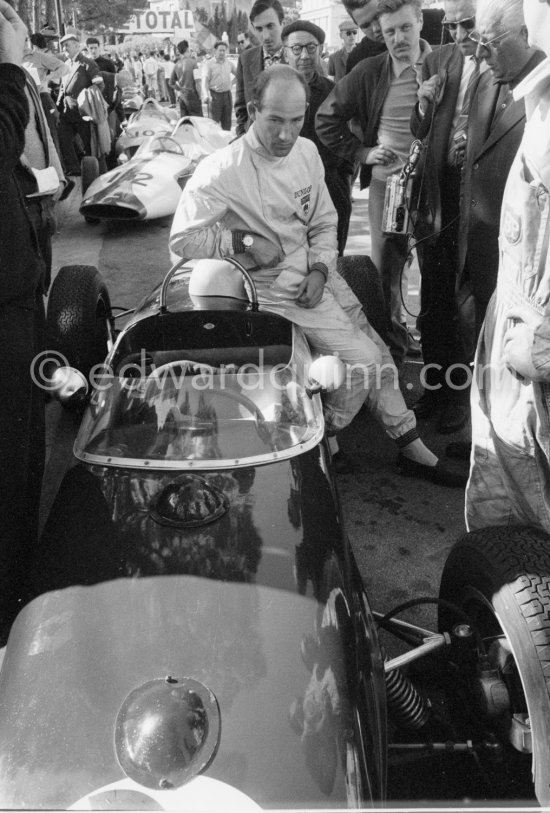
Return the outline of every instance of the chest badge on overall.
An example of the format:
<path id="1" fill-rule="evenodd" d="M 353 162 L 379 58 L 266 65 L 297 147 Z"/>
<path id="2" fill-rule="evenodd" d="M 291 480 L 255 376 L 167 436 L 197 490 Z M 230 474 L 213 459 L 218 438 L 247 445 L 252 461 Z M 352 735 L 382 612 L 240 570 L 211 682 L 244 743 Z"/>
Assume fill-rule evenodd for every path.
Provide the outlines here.
<path id="1" fill-rule="evenodd" d="M 294 197 L 300 199 L 300 205 L 302 209 L 304 216 L 308 214 L 310 209 L 311 193 L 312 186 L 311 185 L 306 188 L 301 189 L 294 193 Z"/>
<path id="2" fill-rule="evenodd" d="M 521 219 L 515 211 L 508 206 L 507 205 L 502 217 L 502 231 L 504 238 L 510 245 L 514 245 L 518 243 L 521 237 L 522 231 L 522 224 Z"/>

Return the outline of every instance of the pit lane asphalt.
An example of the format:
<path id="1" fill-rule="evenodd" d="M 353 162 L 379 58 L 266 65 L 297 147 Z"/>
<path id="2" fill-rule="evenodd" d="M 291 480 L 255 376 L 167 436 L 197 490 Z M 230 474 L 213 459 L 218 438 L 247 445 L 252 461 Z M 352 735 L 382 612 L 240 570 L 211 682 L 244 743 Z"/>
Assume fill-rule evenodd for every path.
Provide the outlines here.
<path id="1" fill-rule="evenodd" d="M 449 550 L 464 531 L 463 508 L 464 497 L 462 489 L 451 489 L 399 475 L 395 468 L 396 452 L 394 444 L 363 408 L 349 428 L 342 433 L 341 446 L 355 464 L 357 472 L 337 478 L 346 526 L 373 609 L 384 613 L 403 601 L 420 596 L 437 596 L 441 571 Z M 88 225 L 78 213 L 80 194 L 78 186 L 67 201 L 60 204 L 58 231 L 53 240 L 54 276 L 61 266 L 72 264 L 96 265 L 105 278 L 113 306 L 132 307 L 160 281 L 169 266 L 168 243 L 170 219 L 149 222 Z M 47 462 L 42 501 L 42 517 L 44 521 L 70 459 L 78 421 L 52 401 L 47 406 Z M 356 187 L 350 231 L 346 254 L 370 254 L 370 240 L 368 233 L 367 195 Z M 437 435 L 432 422 L 419 421 L 421 437 L 437 454 L 443 455 L 448 441 L 466 438 L 468 430 L 449 436 Z M 406 364 L 403 378 L 407 402 L 412 403 L 420 393 L 419 377 L 421 362 L 410 360 Z M 409 611 L 404 617 L 425 627 L 436 629 L 435 608 L 428 607 Z M 409 279 L 408 307 L 414 315 L 418 309 L 418 267 L 413 263 Z M 435 784 L 431 798 L 442 798 Z M 458 798 L 464 797 L 464 790 L 458 790 Z M 403 799 L 414 792 L 405 790 Z M 412 314 L 407 321 L 414 326 Z"/>

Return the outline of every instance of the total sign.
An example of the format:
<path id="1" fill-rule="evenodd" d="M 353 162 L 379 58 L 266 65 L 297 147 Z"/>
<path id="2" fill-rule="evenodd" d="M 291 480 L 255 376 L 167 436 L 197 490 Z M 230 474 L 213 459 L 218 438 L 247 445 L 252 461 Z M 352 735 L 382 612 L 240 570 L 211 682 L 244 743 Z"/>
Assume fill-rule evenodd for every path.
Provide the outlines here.
<path id="1" fill-rule="evenodd" d="M 193 16 L 191 10 L 175 10 L 159 7 L 158 8 L 135 12 L 128 22 L 119 29 L 120 33 L 145 34 L 172 34 L 175 30 L 182 29 L 186 30 L 190 35 L 194 28 Z"/>

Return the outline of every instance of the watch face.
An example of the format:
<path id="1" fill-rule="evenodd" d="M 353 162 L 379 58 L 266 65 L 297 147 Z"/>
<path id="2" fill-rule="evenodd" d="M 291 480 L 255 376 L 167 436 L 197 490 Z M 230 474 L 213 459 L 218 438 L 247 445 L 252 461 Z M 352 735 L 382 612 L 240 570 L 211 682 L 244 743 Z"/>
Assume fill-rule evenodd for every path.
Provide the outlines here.
<path id="1" fill-rule="evenodd" d="M 253 244 L 253 238 L 250 234 L 245 234 L 242 239 L 243 245 L 247 248 L 251 248 Z"/>

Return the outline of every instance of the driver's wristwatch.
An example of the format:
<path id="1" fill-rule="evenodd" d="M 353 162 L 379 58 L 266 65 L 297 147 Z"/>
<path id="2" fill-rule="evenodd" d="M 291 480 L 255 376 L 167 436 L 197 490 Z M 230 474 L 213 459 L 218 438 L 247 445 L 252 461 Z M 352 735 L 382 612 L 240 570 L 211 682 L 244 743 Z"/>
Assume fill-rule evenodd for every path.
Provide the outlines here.
<path id="1" fill-rule="evenodd" d="M 254 243 L 253 235 L 240 231 L 232 231 L 232 246 L 234 254 L 240 254 L 251 249 Z"/>

